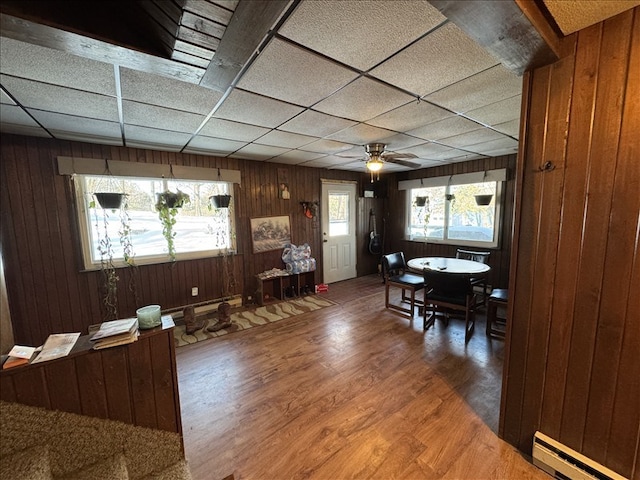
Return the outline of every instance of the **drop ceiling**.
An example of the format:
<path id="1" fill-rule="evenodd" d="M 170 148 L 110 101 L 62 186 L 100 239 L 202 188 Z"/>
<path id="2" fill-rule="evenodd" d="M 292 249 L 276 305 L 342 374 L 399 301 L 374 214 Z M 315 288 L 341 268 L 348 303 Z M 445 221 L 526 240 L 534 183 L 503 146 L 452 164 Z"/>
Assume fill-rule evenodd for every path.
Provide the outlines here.
<path id="1" fill-rule="evenodd" d="M 290 3 L 232 85 L 223 92 L 198 85 L 211 58 L 204 48 L 194 48 L 189 74 L 182 78 L 150 72 L 143 62 L 119 62 L 117 55 L 104 55 L 108 62 L 95 59 L 96 55 L 74 55 L 62 48 L 48 48 L 3 30 L 0 45 L 0 131 L 40 137 L 326 168 L 364 171 L 364 144 L 374 142 L 387 143 L 387 151 L 416 154 L 412 161 L 426 167 L 517 152 L 521 91 L 521 79 L 426 1 L 346 1 L 306 0 Z M 216 25 L 220 36 L 227 27 L 203 16 L 203 6 L 215 8 L 230 20 L 239 2 L 231 1 L 185 0 L 182 6 L 198 25 Z M 404 165 L 386 164 L 385 171 L 407 171 Z"/>

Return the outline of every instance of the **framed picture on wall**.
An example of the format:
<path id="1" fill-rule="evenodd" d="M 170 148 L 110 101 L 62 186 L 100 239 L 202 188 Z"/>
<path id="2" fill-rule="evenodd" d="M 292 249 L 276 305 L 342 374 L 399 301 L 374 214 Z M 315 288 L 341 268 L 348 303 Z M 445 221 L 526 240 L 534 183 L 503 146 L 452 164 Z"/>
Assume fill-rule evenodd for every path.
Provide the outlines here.
<path id="1" fill-rule="evenodd" d="M 262 217 L 250 219 L 250 228 L 253 247 L 253 253 L 258 253 L 275 250 L 282 249 L 291 242 L 290 220 L 289 216 L 274 216 L 270 217 Z"/>

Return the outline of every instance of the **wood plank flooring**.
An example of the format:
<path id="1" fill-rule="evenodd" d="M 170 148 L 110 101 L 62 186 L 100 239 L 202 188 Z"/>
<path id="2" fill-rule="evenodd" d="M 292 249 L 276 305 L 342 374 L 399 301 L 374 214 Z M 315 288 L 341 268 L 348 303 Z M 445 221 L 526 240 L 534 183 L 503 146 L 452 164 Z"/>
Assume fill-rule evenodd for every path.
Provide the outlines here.
<path id="1" fill-rule="evenodd" d="M 233 472 L 235 479 L 335 479 L 358 478 L 387 479 L 550 479 L 497 436 L 503 348 L 503 341 L 485 337 L 483 316 L 479 314 L 475 334 L 465 346 L 463 321 L 452 319 L 447 328 L 440 320 L 424 334 L 421 317 L 412 319 L 384 308 L 384 287 L 379 276 L 373 275 L 330 285 L 323 297 L 336 301 L 337 305 L 261 327 L 254 328 L 176 349 L 186 455 L 194 480 L 221 479 Z"/>

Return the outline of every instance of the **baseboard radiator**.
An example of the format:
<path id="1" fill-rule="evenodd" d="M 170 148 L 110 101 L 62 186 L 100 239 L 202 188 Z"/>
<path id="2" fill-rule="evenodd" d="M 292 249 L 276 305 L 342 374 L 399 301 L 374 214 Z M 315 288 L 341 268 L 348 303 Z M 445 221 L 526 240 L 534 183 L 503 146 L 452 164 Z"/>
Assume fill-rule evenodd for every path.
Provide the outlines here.
<path id="1" fill-rule="evenodd" d="M 577 452 L 540 432 L 536 432 L 534 436 L 533 449 L 532 456 L 534 465 L 558 479 L 585 480 L 599 479 L 600 480 L 629 480 L 624 477 Z"/>

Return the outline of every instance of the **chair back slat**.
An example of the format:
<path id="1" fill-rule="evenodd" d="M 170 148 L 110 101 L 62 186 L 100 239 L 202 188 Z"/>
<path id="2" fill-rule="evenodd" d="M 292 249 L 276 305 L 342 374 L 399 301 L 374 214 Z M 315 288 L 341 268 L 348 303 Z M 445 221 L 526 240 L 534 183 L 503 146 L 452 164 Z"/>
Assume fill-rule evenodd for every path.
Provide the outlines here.
<path id="1" fill-rule="evenodd" d="M 491 252 L 485 251 L 474 251 L 461 249 L 457 249 L 456 258 L 470 260 L 482 263 L 487 264 Z"/>

